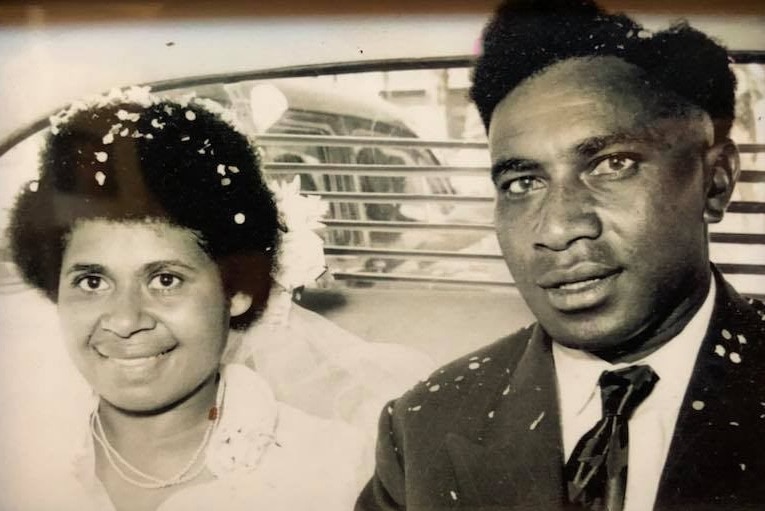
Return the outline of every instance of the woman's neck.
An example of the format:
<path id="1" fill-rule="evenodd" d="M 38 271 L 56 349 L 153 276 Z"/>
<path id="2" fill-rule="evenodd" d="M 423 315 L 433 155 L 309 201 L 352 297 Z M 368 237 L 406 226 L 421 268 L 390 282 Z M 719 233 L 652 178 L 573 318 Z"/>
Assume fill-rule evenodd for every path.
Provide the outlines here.
<path id="1" fill-rule="evenodd" d="M 218 386 L 217 377 L 214 375 L 207 380 L 187 398 L 173 406 L 156 413 L 137 413 L 123 410 L 103 400 L 100 401 L 98 411 L 105 435 L 112 447 L 130 463 L 145 472 L 159 478 L 173 477 L 199 447 L 211 420 L 210 410 L 216 406 L 216 398 Z"/>

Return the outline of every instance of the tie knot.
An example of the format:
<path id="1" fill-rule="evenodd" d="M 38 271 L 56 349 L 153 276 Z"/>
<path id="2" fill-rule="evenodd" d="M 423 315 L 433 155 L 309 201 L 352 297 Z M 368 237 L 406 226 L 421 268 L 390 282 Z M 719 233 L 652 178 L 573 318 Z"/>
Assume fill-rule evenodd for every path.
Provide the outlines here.
<path id="1" fill-rule="evenodd" d="M 637 365 L 614 371 L 604 371 L 598 382 L 601 388 L 603 416 L 620 416 L 628 420 L 634 411 L 651 392 L 659 378 L 657 374 L 647 365 Z"/>

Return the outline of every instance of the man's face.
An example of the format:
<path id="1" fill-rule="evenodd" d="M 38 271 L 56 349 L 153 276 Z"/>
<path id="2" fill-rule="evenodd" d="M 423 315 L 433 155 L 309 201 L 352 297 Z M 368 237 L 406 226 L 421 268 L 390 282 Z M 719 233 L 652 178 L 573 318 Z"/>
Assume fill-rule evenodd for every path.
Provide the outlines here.
<path id="1" fill-rule="evenodd" d="M 705 215 L 707 181 L 704 153 L 712 141 L 711 123 L 704 113 L 689 107 L 683 115 L 670 116 L 639 77 L 639 69 L 614 57 L 564 60 L 522 83 L 498 104 L 490 123 L 489 140 L 496 192 L 495 223 L 504 257 L 523 297 L 544 328 L 560 344 L 597 352 L 620 348 L 653 331 L 670 327 L 706 289 L 709 270 Z"/>

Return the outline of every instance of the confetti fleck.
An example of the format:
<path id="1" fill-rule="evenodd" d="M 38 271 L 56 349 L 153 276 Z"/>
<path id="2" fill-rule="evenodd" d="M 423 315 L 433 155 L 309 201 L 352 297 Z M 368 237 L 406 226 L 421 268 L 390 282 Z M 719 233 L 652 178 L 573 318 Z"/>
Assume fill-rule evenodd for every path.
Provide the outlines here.
<path id="1" fill-rule="evenodd" d="M 646 30 L 641 30 L 637 33 L 637 37 L 641 39 L 647 39 L 652 37 L 652 34 Z"/>
<path id="2" fill-rule="evenodd" d="M 151 120 L 151 126 L 157 129 L 162 129 L 165 127 L 165 123 L 160 122 L 158 119 L 155 118 Z"/>
<path id="3" fill-rule="evenodd" d="M 421 409 L 421 405 L 417 405 L 415 406 L 410 408 L 411 411 L 416 412 L 420 410 Z"/>
<path id="4" fill-rule="evenodd" d="M 725 348 L 721 345 L 719 344 L 715 346 L 715 353 L 719 356 L 721 357 L 725 356 L 726 352 Z"/>
<path id="5" fill-rule="evenodd" d="M 485 363 L 490 361 L 492 359 L 489 357 L 485 357 L 482 361 L 482 363 Z"/>
<path id="6" fill-rule="evenodd" d="M 480 358 L 477 356 L 473 356 L 469 358 L 469 362 L 470 361 L 478 360 Z"/>
<path id="7" fill-rule="evenodd" d="M 510 385 L 509 385 L 503 390 L 502 395 L 504 396 L 508 395 L 510 391 Z"/>
<path id="8" fill-rule="evenodd" d="M 221 179 L 221 185 L 223 186 L 227 186 L 231 184 L 231 182 L 230 178 L 226 177 L 225 177 Z"/>
<path id="9" fill-rule="evenodd" d="M 104 173 L 98 170 L 95 174 L 95 179 L 99 185 L 99 186 L 103 186 L 106 177 Z"/>
<path id="10" fill-rule="evenodd" d="M 389 415 L 393 415 L 393 408 L 392 406 L 388 406 L 387 409 L 387 411 Z"/>
<path id="11" fill-rule="evenodd" d="M 727 340 L 729 340 L 732 338 L 732 334 L 726 329 L 723 329 L 721 332 L 722 336 Z"/>
<path id="12" fill-rule="evenodd" d="M 702 409 L 705 407 L 705 403 L 702 401 L 697 400 L 692 402 L 692 408 L 697 411 L 703 410 Z"/>
<path id="13" fill-rule="evenodd" d="M 488 413 L 488 418 L 492 419 L 493 418 L 495 413 L 494 410 L 493 410 Z"/>
<path id="14" fill-rule="evenodd" d="M 125 128 L 120 131 L 120 136 L 125 137 L 129 134 L 129 129 L 127 128 Z"/>
<path id="15" fill-rule="evenodd" d="M 225 171 L 225 165 L 221 164 L 219 164 L 218 163 L 216 172 L 222 176 L 225 176 L 226 172 Z"/>
<path id="16" fill-rule="evenodd" d="M 745 471 L 746 469 L 746 464 L 742 463 L 740 463 L 739 466 L 742 471 Z"/>
<path id="17" fill-rule="evenodd" d="M 540 413 L 540 415 L 529 425 L 529 430 L 535 430 L 544 417 L 545 416 L 545 412 L 544 411 Z"/>
<path id="18" fill-rule="evenodd" d="M 235 174 L 240 172 L 238 171 L 240 171 L 238 167 L 234 166 L 228 166 L 228 170 Z"/>
<path id="19" fill-rule="evenodd" d="M 95 156 L 97 161 L 102 163 L 107 161 L 108 157 L 107 153 L 102 151 L 101 151 L 93 153 Z"/>
<path id="20" fill-rule="evenodd" d="M 737 339 L 740 344 L 742 344 L 742 345 L 747 343 L 746 337 L 742 334 L 738 334 L 740 335 L 737 335 Z"/>
<path id="21" fill-rule="evenodd" d="M 479 368 L 480 367 L 480 363 L 476 362 L 471 362 L 468 366 L 469 369 L 471 370 L 475 370 Z"/>
<path id="22" fill-rule="evenodd" d="M 456 382 L 459 382 L 465 379 L 463 375 L 458 375 L 458 376 L 454 378 L 455 383 Z"/>
<path id="23" fill-rule="evenodd" d="M 454 500 L 458 500 L 458 497 L 456 492 L 452 490 L 450 490 L 450 495 L 453 501 Z"/>
<path id="24" fill-rule="evenodd" d="M 196 119 L 196 115 L 193 111 L 189 110 L 188 109 L 185 113 L 186 120 L 193 121 Z"/>
<path id="25" fill-rule="evenodd" d="M 729 356 L 730 360 L 734 363 L 737 364 L 741 363 L 742 359 L 739 353 L 733 352 L 731 352 Z"/>
<path id="26" fill-rule="evenodd" d="M 729 421 L 729 425 L 733 426 L 737 426 L 741 425 L 739 423 L 735 421 L 731 421 L 730 423 Z"/>
<path id="27" fill-rule="evenodd" d="M 153 139 L 154 138 L 153 134 L 149 133 L 148 132 L 145 136 L 145 138 L 149 139 Z"/>
<path id="28" fill-rule="evenodd" d="M 206 152 L 204 148 L 202 148 L 197 151 L 200 154 L 205 154 Z"/>
<path id="29" fill-rule="evenodd" d="M 37 181 L 31 181 L 28 186 L 28 190 L 32 192 L 37 192 L 39 188 L 39 182 Z"/>
<path id="30" fill-rule="evenodd" d="M 430 392 L 436 392 L 440 390 L 440 385 L 438 384 L 437 384 L 430 386 L 429 389 Z"/>
<path id="31" fill-rule="evenodd" d="M 128 118 L 128 112 L 126 111 L 127 110 L 121 109 L 116 113 L 117 118 L 121 120 L 127 120 Z"/>
<path id="32" fill-rule="evenodd" d="M 245 221 L 245 215 L 242 213 L 238 213 L 234 215 L 234 221 L 235 223 L 240 225 L 244 223 Z"/>
<path id="33" fill-rule="evenodd" d="M 183 141 L 188 141 L 190 140 L 190 136 L 186 135 L 182 136 L 180 140 Z"/>
<path id="34" fill-rule="evenodd" d="M 108 132 L 102 139 L 102 143 L 105 145 L 111 144 L 114 140 L 114 136 L 112 132 Z"/>

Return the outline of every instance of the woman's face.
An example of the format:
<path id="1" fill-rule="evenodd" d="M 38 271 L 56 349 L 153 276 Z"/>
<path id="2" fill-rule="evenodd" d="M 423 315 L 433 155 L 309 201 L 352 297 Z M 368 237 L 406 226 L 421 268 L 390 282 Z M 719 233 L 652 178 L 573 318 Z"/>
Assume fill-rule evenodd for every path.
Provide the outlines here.
<path id="1" fill-rule="evenodd" d="M 229 301 L 225 295 L 218 266 L 199 246 L 197 238 L 190 230 L 159 222 L 113 222 L 102 220 L 89 220 L 77 224 L 72 231 L 63 256 L 59 287 L 58 309 L 69 352 L 77 367 L 98 395 L 117 408 L 137 412 L 148 412 L 173 405 L 193 395 L 217 371 L 228 334 L 229 316 L 244 313 L 250 305 L 247 297 L 238 294 Z"/>

